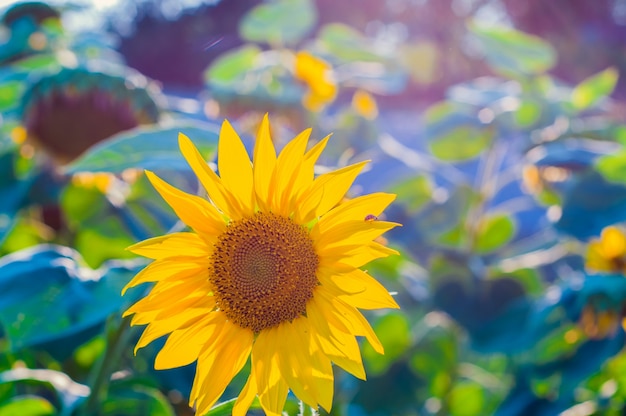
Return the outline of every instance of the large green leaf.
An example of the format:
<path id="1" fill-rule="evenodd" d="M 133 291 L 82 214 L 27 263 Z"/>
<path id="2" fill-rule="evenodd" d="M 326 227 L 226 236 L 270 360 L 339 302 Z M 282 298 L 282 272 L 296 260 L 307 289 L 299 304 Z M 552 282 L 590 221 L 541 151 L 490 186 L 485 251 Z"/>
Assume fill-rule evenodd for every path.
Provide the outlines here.
<path id="1" fill-rule="evenodd" d="M 375 352 L 369 344 L 363 345 L 363 357 L 368 361 L 368 371 L 372 374 L 381 374 L 401 356 L 406 352 L 410 345 L 410 337 L 409 324 L 405 315 L 401 313 L 395 312 L 384 315 L 373 325 L 378 337 L 385 349 L 385 354 L 381 355 Z"/>
<path id="2" fill-rule="evenodd" d="M 19 102 L 22 92 L 23 92 L 25 83 L 17 80 L 11 80 L 4 82 L 0 83 L 0 111 L 6 111 L 7 109 L 15 107 Z"/>
<path id="3" fill-rule="evenodd" d="M 482 45 L 486 61 L 496 70 L 507 75 L 533 75 L 542 73 L 550 69 L 556 63 L 556 53 L 550 45 L 540 38 L 510 28 L 498 27 L 481 27 L 472 23 L 470 29 Z"/>
<path id="4" fill-rule="evenodd" d="M 332 23 L 324 26 L 320 31 L 318 37 L 318 41 L 333 55 L 343 61 L 349 62 L 360 61 L 380 61 L 382 56 L 372 51 L 371 42 L 361 33 L 350 26 L 339 23 Z"/>
<path id="5" fill-rule="evenodd" d="M 419 211 L 425 204 L 432 199 L 433 185 L 430 179 L 424 175 L 418 175 L 401 182 L 395 185 L 391 188 L 391 192 L 397 194 L 397 201 L 405 205 L 410 212 L 415 213 Z"/>
<path id="6" fill-rule="evenodd" d="M 484 217 L 480 223 L 478 228 L 474 247 L 477 252 L 483 254 L 495 251 L 503 246 L 511 240 L 514 236 L 516 227 L 512 218 L 505 214 L 497 214 Z"/>
<path id="7" fill-rule="evenodd" d="M 245 45 L 241 47 L 227 52 L 223 54 L 214 61 L 205 73 L 205 79 L 212 87 L 219 86 L 217 87 L 231 86 L 241 81 L 244 76 L 252 69 L 259 54 L 262 50 L 255 45 Z"/>
<path id="8" fill-rule="evenodd" d="M 120 415 L 131 416 L 142 416 L 146 415 L 155 416 L 174 416 L 175 412 L 172 406 L 164 395 L 157 389 L 135 384 L 123 382 L 112 384 L 107 398 L 104 402 L 100 404 L 100 411 L 99 416 L 116 416 Z"/>
<path id="9" fill-rule="evenodd" d="M 317 15 L 314 5 L 311 0 L 274 0 L 274 1 L 256 6 L 242 19 L 239 29 L 242 37 L 249 41 L 262 42 L 277 46 L 282 45 L 295 45 L 309 33 L 316 23 Z"/>
<path id="10" fill-rule="evenodd" d="M 129 168 L 135 168 L 153 170 L 165 169 L 172 170 L 189 170 L 190 168 L 182 156 L 178 144 L 178 134 L 183 133 L 191 139 L 205 157 L 211 155 L 216 149 L 219 133 L 217 126 L 209 124 L 196 122 L 179 122 L 170 126 L 146 127 L 140 127 L 118 134 L 95 146 L 77 160 L 65 168 L 68 173 L 72 173 L 84 171 L 91 172 L 105 172 L 120 173 Z"/>
<path id="11" fill-rule="evenodd" d="M 483 408 L 485 405 L 485 389 L 477 383 L 470 381 L 461 381 L 453 386 L 448 398 L 449 412 L 450 416 L 474 416 L 482 414 L 485 414 Z"/>
<path id="12" fill-rule="evenodd" d="M 445 161 L 455 162 L 468 160 L 478 156 L 488 147 L 492 140 L 493 135 L 491 130 L 471 125 L 459 125 L 431 138 L 430 144 L 430 149 L 434 156 Z"/>
<path id="13" fill-rule="evenodd" d="M 584 80 L 573 89 L 572 96 L 572 103 L 576 109 L 581 110 L 588 108 L 603 98 L 604 98 L 612 93 L 617 83 L 619 74 L 615 67 L 611 67 Z"/>
<path id="14" fill-rule="evenodd" d="M 600 157 L 596 162 L 598 170 L 607 180 L 622 183 L 626 183 L 626 151 L 622 151 Z"/>
<path id="15" fill-rule="evenodd" d="M 0 416 L 51 416 L 57 413 L 53 405 L 48 401 L 46 399 L 34 396 L 18 396 L 5 403 L 0 404 Z"/>

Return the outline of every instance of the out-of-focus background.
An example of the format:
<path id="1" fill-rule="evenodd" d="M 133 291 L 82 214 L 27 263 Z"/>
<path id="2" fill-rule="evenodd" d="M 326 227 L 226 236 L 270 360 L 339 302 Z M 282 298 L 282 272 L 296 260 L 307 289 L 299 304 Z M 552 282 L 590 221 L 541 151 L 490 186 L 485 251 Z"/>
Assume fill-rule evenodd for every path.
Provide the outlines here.
<path id="1" fill-rule="evenodd" d="M 404 225 L 387 235 L 387 244 L 403 254 L 369 264 L 367 270 L 392 291 L 402 309 L 367 313 L 387 352 L 379 357 L 365 341 L 362 346 L 368 381 L 360 381 L 337 368 L 333 415 L 570 416 L 626 414 L 626 362 L 623 321 L 626 308 L 626 0 L 620 0 L 142 0 L 75 1 L 71 2 L 0 2 L 0 416 L 191 415 L 187 402 L 194 366 L 159 372 L 151 367 L 160 343 L 132 353 L 139 332 L 123 323 L 119 313 L 142 295 L 139 288 L 122 299 L 120 290 L 145 263 L 124 249 L 134 242 L 183 228 L 141 173 L 153 169 L 173 184 L 194 193 L 199 186 L 177 149 L 177 132 L 185 132 L 212 162 L 222 119 L 233 122 L 249 149 L 262 116 L 269 113 L 277 148 L 304 128 L 312 127 L 315 140 L 335 132 L 318 168 L 319 172 L 367 159 L 372 161 L 349 194 L 388 191 L 399 195 L 384 217 Z M 212 415 L 228 414 L 243 381 L 237 377 Z M 299 414 L 298 402 L 290 395 L 286 412 Z"/>

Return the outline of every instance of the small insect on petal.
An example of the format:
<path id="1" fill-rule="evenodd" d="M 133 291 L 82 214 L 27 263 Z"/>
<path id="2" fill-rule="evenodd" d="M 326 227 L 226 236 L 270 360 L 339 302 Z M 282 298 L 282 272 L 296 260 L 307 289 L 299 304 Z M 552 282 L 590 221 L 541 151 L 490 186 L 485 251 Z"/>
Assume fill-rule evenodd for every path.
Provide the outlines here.
<path id="1" fill-rule="evenodd" d="M 370 222 L 378 220 L 378 218 L 377 216 L 372 214 L 368 214 L 364 219 L 365 222 Z"/>

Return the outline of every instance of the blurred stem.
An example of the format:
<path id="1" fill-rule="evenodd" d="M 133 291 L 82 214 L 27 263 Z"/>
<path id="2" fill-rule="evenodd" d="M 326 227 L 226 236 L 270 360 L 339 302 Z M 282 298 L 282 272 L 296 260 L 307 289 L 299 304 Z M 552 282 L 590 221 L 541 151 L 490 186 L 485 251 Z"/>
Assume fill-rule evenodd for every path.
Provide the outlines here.
<path id="1" fill-rule="evenodd" d="M 450 397 L 454 386 L 459 375 L 459 353 L 458 349 L 460 340 L 460 329 L 457 324 L 450 327 L 450 332 L 455 340 L 452 344 L 454 347 L 454 355 L 455 359 L 453 365 L 449 372 L 449 379 L 445 387 L 445 391 L 442 396 L 441 405 L 436 414 L 436 416 L 448 416 L 450 413 Z"/>
<path id="2" fill-rule="evenodd" d="M 481 221 L 484 214 L 485 208 L 492 198 L 497 187 L 498 182 L 494 177 L 497 173 L 501 161 L 500 152 L 500 147 L 497 139 L 496 132 L 493 136 L 493 141 L 486 154 L 480 173 L 479 182 L 476 187 L 479 192 L 479 200 L 470 210 L 467 217 L 466 227 L 468 234 L 468 252 L 473 253 Z"/>
<path id="3" fill-rule="evenodd" d="M 91 389 L 91 394 L 78 411 L 78 416 L 94 416 L 99 414 L 100 405 L 107 396 L 111 375 L 115 369 L 119 364 L 120 357 L 127 346 L 130 336 L 130 318 L 124 318 L 120 321 L 115 317 L 112 316 L 107 323 L 107 346 L 105 352 L 94 367 L 90 376 L 89 385 Z"/>

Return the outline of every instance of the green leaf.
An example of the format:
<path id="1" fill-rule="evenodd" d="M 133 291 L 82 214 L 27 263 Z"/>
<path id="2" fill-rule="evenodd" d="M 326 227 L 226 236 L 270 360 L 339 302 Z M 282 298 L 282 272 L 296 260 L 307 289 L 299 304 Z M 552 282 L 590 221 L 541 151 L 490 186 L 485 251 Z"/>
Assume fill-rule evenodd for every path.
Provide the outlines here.
<path id="1" fill-rule="evenodd" d="M 372 51 L 371 42 L 361 33 L 357 30 L 347 25 L 339 23 L 332 23 L 323 26 L 318 36 L 318 40 L 323 47 L 336 57 L 345 62 L 366 61 L 381 61 L 382 57 Z"/>
<path id="2" fill-rule="evenodd" d="M 534 101 L 529 100 L 525 100 L 521 102 L 519 107 L 514 114 L 514 118 L 518 126 L 525 128 L 534 125 L 540 118 L 542 109 L 540 104 Z"/>
<path id="3" fill-rule="evenodd" d="M 600 100 L 610 95 L 613 91 L 617 83 L 619 74 L 617 69 L 614 67 L 610 67 L 584 80 L 573 89 L 572 94 L 572 103 L 577 110 L 582 110 L 591 106 Z"/>
<path id="4" fill-rule="evenodd" d="M 474 249 L 480 254 L 484 254 L 492 252 L 500 248 L 510 241 L 514 236 L 516 227 L 512 218 L 505 214 L 496 214 L 498 215 L 487 216 L 483 218 L 478 227 Z"/>
<path id="5" fill-rule="evenodd" d="M 486 61 L 496 70 L 508 76 L 523 76 L 540 74 L 550 69 L 556 63 L 556 53 L 550 45 L 540 38 L 513 29 L 501 27 L 481 27 L 472 23 L 469 28 L 483 46 Z"/>
<path id="6" fill-rule="evenodd" d="M 24 88 L 25 83 L 17 80 L 13 80 L 1 83 L 0 85 L 0 111 L 5 111 L 10 108 L 15 107 L 19 102 L 22 93 Z"/>
<path id="7" fill-rule="evenodd" d="M 37 391 L 43 394 L 52 395 L 48 393 L 54 393 L 59 401 L 63 410 L 70 410 L 82 402 L 90 393 L 90 389 L 85 385 L 75 382 L 66 374 L 62 372 L 48 369 L 15 368 L 0 373 L 0 383 L 7 383 L 32 385 L 37 386 Z"/>
<path id="8" fill-rule="evenodd" d="M 230 86 L 241 81 L 245 74 L 249 72 L 254 66 L 257 56 L 261 53 L 261 49 L 254 45 L 245 45 L 241 47 L 227 52 L 222 55 L 212 63 L 205 73 L 205 80 L 212 86 Z"/>
<path id="9" fill-rule="evenodd" d="M 616 153 L 603 156 L 597 159 L 596 164 L 598 170 L 607 180 L 622 183 L 626 183 L 626 151 L 623 150 Z"/>
<path id="10" fill-rule="evenodd" d="M 232 411 L 237 398 L 235 398 L 230 400 L 220 403 L 215 406 L 207 413 L 203 416 L 228 416 L 232 415 Z M 257 397 L 255 398 L 250 408 L 252 410 L 262 409 Z"/>
<path id="11" fill-rule="evenodd" d="M 497 273 L 497 276 L 492 278 L 498 279 L 496 278 L 506 277 L 514 279 L 521 283 L 524 288 L 528 294 L 535 295 L 539 295 L 543 292 L 544 288 L 543 282 L 540 275 L 537 270 L 529 268 L 523 268 L 511 272 L 505 273 Z"/>
<path id="12" fill-rule="evenodd" d="M 317 19 L 317 13 L 313 3 L 309 0 L 274 0 L 273 2 L 262 4 L 253 8 L 241 21 L 239 28 L 242 38 L 249 41 L 267 43 L 274 46 L 289 45 L 295 45 L 305 37 L 313 28 Z"/>
<path id="13" fill-rule="evenodd" d="M 433 192 L 431 180 L 426 175 L 418 175 L 401 182 L 395 185 L 391 188 L 391 192 L 398 195 L 397 202 L 404 204 L 410 212 L 414 213 L 420 210 L 425 204 L 431 200 L 432 190 Z"/>
<path id="14" fill-rule="evenodd" d="M 10 400 L 6 403 L 0 404 L 0 416 L 47 416 L 56 414 L 56 411 L 53 405 L 48 401 L 42 398 L 34 396 L 19 396 Z"/>
<path id="15" fill-rule="evenodd" d="M 441 134 L 432 138 L 429 146 L 433 155 L 440 159 L 445 161 L 456 162 L 468 160 L 478 156 L 488 147 L 492 139 L 492 134 L 490 130 L 470 125 L 461 125 L 452 128 Z"/>
<path id="16" fill-rule="evenodd" d="M 383 345 L 385 349 L 385 354 L 381 355 L 375 352 L 369 344 L 363 345 L 363 355 L 367 360 L 368 364 L 368 371 L 372 374 L 381 374 L 396 360 L 407 350 L 410 345 L 410 336 L 409 325 L 406 316 L 398 312 L 392 312 L 385 315 L 375 322 L 374 327 L 376 334 Z"/>
<path id="17" fill-rule="evenodd" d="M 555 329 L 549 336 L 539 341 L 531 353 L 534 363 L 539 365 L 549 363 L 565 356 L 569 356 L 584 342 L 586 338 L 582 332 L 582 330 L 573 324 L 565 325 L 560 328 Z"/>
<path id="18" fill-rule="evenodd" d="M 163 169 L 174 170 L 190 170 L 179 149 L 178 142 L 178 134 L 182 133 L 188 136 L 205 157 L 212 155 L 216 148 L 220 130 L 214 125 L 195 122 L 179 122 L 170 126 L 146 127 L 139 127 L 116 135 L 91 148 L 88 152 L 66 167 L 66 173 L 74 173 L 83 171 L 92 172 L 105 172 L 120 173 L 127 169 L 132 168 L 155 170 Z"/>
<path id="19" fill-rule="evenodd" d="M 100 406 L 100 416 L 116 416 L 120 415 L 131 416 L 142 416 L 146 415 L 155 416 L 174 416 L 175 412 L 172 406 L 164 395 L 157 389 L 148 387 L 141 385 L 128 385 L 128 383 L 121 383 L 118 385 L 112 384 L 108 397 Z"/>
<path id="20" fill-rule="evenodd" d="M 477 383 L 470 381 L 461 381 L 453 386 L 448 398 L 449 412 L 450 416 L 472 416 L 484 414 L 483 409 L 485 405 L 485 389 Z"/>

